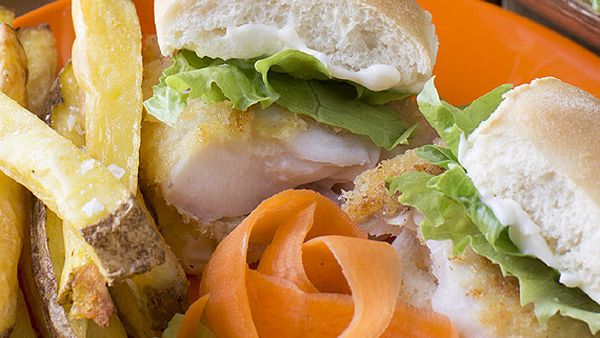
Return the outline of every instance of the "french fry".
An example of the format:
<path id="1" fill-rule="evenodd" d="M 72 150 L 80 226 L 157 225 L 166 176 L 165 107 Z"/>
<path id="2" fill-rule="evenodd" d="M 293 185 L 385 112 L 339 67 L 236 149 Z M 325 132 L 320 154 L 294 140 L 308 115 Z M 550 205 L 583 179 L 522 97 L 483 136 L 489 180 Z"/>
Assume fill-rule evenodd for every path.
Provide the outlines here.
<path id="1" fill-rule="evenodd" d="M 107 328 L 102 328 L 91 321 L 71 318 L 69 306 L 65 309 L 58 303 L 57 294 L 57 279 L 63 266 L 65 253 L 62 230 L 62 220 L 43 205 L 40 201 L 36 201 L 33 209 L 30 233 L 31 240 L 26 242 L 31 246 L 24 253 L 22 265 L 23 281 L 26 287 L 28 301 L 43 336 L 60 337 L 127 337 L 125 330 L 116 313 L 111 316 Z"/>
<path id="2" fill-rule="evenodd" d="M 17 302 L 16 317 L 16 323 L 12 332 L 10 336 L 12 338 L 33 338 L 37 337 L 37 336 L 32 326 L 29 315 L 24 298 L 23 293 L 19 290 Z"/>
<path id="3" fill-rule="evenodd" d="M 22 88 L 26 88 L 27 78 L 27 58 L 24 50 L 18 39 L 16 34 L 9 24 L 4 23 L 0 25 L 0 67 L 3 71 L 0 77 L 0 86 L 5 94 L 26 107 L 27 99 L 27 91 Z"/>
<path id="4" fill-rule="evenodd" d="M 69 316 L 72 327 L 76 322 L 79 329 L 93 327 L 83 323 L 88 319 L 95 321 L 98 326 L 107 327 L 113 319 L 114 307 L 106 284 L 106 280 L 88 254 L 89 246 L 74 232 L 72 227 L 64 226 L 62 221 L 51 212 L 47 211 L 49 216 L 46 221 L 54 224 L 53 231 L 59 231 L 61 240 L 69 244 L 68 250 L 63 249 L 65 244 L 61 241 L 60 245 L 63 255 L 54 259 L 55 276 L 60 277 L 60 282 L 57 302 L 69 308 Z M 45 118 L 50 122 L 50 126 L 62 136 L 71 141 L 79 148 L 83 148 L 85 144 L 85 121 L 79 105 L 79 87 L 74 76 L 73 68 L 71 63 L 66 63 L 55 82 L 45 103 Z M 79 279 L 74 281 L 77 271 L 83 272 Z M 96 285 L 90 285 L 89 281 L 98 281 Z M 94 291 L 93 295 L 88 293 L 88 291 Z M 57 249 L 50 252 L 59 252 Z M 72 289 L 74 283 L 76 287 Z M 45 240 L 40 238 L 36 240 Z"/>
<path id="5" fill-rule="evenodd" d="M 128 0 L 74 0 L 72 4 L 72 13 L 76 37 L 73 48 L 73 64 L 77 81 L 84 95 L 82 107 L 86 117 L 86 150 L 90 156 L 99 160 L 109 167 L 135 195 L 137 188 L 137 177 L 139 161 L 140 127 L 142 112 L 142 98 L 141 85 L 142 81 L 141 32 L 134 4 Z"/>
<path id="6" fill-rule="evenodd" d="M 4 23 L 12 25 L 12 23 L 15 18 L 15 12 L 11 9 L 7 7 L 3 6 L 0 6 L 0 23 Z"/>
<path id="7" fill-rule="evenodd" d="M 125 324 L 130 332 L 137 337 L 157 336 L 164 330 L 174 314 L 185 312 L 188 306 L 187 295 L 189 284 L 184 271 L 177 258 L 161 237 L 161 244 L 166 250 L 166 263 L 154 268 L 149 272 L 135 276 L 130 280 L 114 285 L 109 289 Z M 140 191 L 138 197 L 140 204 L 144 202 Z"/>
<path id="8" fill-rule="evenodd" d="M 132 195 L 137 193 L 141 119 L 142 115 L 142 79 L 141 32 L 135 8 L 130 0 L 95 1 L 91 0 L 75 0 L 72 7 L 76 37 L 73 52 L 74 73 L 82 93 L 82 109 L 85 113 L 86 126 L 85 135 L 86 151 L 92 156 L 102 162 L 129 188 Z M 174 313 L 183 311 L 187 306 L 187 280 L 184 272 L 176 257 L 161 238 L 159 244 L 165 252 L 166 262 L 144 274 L 135 276 L 130 280 L 111 286 L 110 291 L 128 330 L 135 336 L 156 336 L 164 329 Z M 73 261 L 67 272 L 76 279 L 78 264 L 85 262 L 83 255 Z M 138 193 L 138 200 L 141 206 L 144 200 Z"/>
<path id="9" fill-rule="evenodd" d="M 18 229 L 13 222 L 9 221 L 9 218 L 0 213 L 0 230 L 2 233 L 2 238 L 0 238 L 0 252 L 2 252 L 2 261 L 0 261 L 0 279 L 3 280 L 3 286 L 0 290 L 0 336 L 5 337 L 9 335 L 16 321 L 16 315 L 18 288 L 17 269 L 21 246 L 21 236 Z M 4 187 L 5 182 L 0 181 L 0 186 Z"/>
<path id="10" fill-rule="evenodd" d="M 114 313 L 114 306 L 109 293 L 106 280 L 90 257 L 90 247 L 68 226 L 63 226 L 62 219 L 54 220 L 56 224 L 55 231 L 61 231 L 63 240 L 61 243 L 63 255 L 58 268 L 55 272 L 57 277 L 61 275 L 57 302 L 69 308 L 69 317 L 77 322 L 79 327 L 88 327 L 84 320 L 92 320 L 101 327 L 106 327 Z M 79 106 L 79 87 L 74 75 L 72 64 L 68 63 L 61 71 L 46 102 L 49 115 L 50 126 L 62 136 L 71 141 L 79 148 L 83 148 L 85 144 L 85 118 Z M 49 217 L 47 221 L 53 220 Z"/>
<path id="11" fill-rule="evenodd" d="M 16 323 L 17 303 L 19 292 L 17 276 L 17 270 L 26 223 L 27 207 L 28 198 L 24 189 L 10 178 L 0 172 L 0 253 L 2 257 L 0 261 L 0 280 L 4 286 L 0 290 L 0 337 L 8 336 Z M 14 30 L 7 23 L 0 23 L 0 90 L 16 100 L 22 105 L 26 104 L 26 92 L 27 64 L 26 56 Z"/>
<path id="12" fill-rule="evenodd" d="M 48 26 L 42 25 L 34 28 L 23 28 L 19 29 L 17 36 L 23 47 L 27 56 L 28 66 L 27 94 L 28 96 L 28 109 L 42 118 L 44 111 L 44 104 L 49 91 L 56 76 L 57 64 L 58 59 L 55 38 Z"/>
<path id="13" fill-rule="evenodd" d="M 110 292 L 130 333 L 136 336 L 157 336 L 175 312 L 183 312 L 187 306 L 186 298 L 188 283 L 182 268 L 166 244 L 161 241 L 166 253 L 166 263 L 159 266 L 144 274 L 111 287 Z M 80 147 L 85 144 L 84 117 L 79 108 L 79 91 L 77 82 L 74 78 L 71 65 L 67 64 L 60 73 L 59 78 L 52 91 L 48 109 L 51 113 L 49 117 L 53 129 Z M 69 249 L 61 251 L 67 253 L 66 257 L 62 257 L 63 261 L 67 266 L 63 270 L 61 265 L 58 274 L 62 271 L 62 276 L 59 291 L 59 298 L 63 304 L 75 304 L 79 301 L 71 298 L 72 287 L 78 288 L 75 282 L 77 278 L 77 272 L 84 269 L 90 274 L 89 265 L 93 263 L 87 255 L 86 245 L 73 235 L 68 227 L 64 227 L 65 242 Z M 81 308 L 87 306 L 95 310 L 87 314 L 93 320 L 99 314 L 107 314 L 106 298 L 95 303 L 85 303 L 85 299 L 94 299 L 90 297 L 81 297 L 83 301 L 77 307 Z M 98 282 L 97 287 L 105 287 L 106 282 L 94 277 Z M 144 200 L 138 198 L 141 205 Z M 73 313 L 72 307 L 69 313 Z M 57 231 L 61 231 L 59 226 Z"/>
<path id="14" fill-rule="evenodd" d="M 164 251 L 160 244 L 160 236 L 130 192 L 112 175 L 110 171 L 82 152 L 72 143 L 59 135 L 35 116 L 4 95 L 0 93 L 0 118 L 3 122 L 0 126 L 0 168 L 11 177 L 28 188 L 37 197 L 68 224 L 75 227 L 78 232 L 93 249 L 96 261 L 103 275 L 112 283 L 149 270 L 154 266 L 164 263 Z"/>
<path id="15" fill-rule="evenodd" d="M 46 241 L 46 228 L 40 229 L 38 225 L 44 226 L 46 213 L 40 213 L 36 211 L 38 206 L 45 210 L 41 202 L 35 201 L 32 210 L 32 215 L 29 230 L 24 241 L 19 270 L 20 270 L 20 277 L 24 294 L 33 318 L 40 335 L 44 337 L 73 337 L 73 335 L 65 334 L 66 329 L 70 329 L 64 312 L 60 306 L 55 302 L 50 301 L 52 297 L 56 298 L 56 280 L 52 268 L 52 262 L 50 254 L 45 254 L 52 241 Z M 41 214 L 44 218 L 43 223 L 38 223 L 38 218 Z M 40 233 L 43 233 L 43 241 L 37 239 Z M 53 313 L 55 318 L 51 320 Z M 63 334 L 59 334 L 62 330 Z"/>

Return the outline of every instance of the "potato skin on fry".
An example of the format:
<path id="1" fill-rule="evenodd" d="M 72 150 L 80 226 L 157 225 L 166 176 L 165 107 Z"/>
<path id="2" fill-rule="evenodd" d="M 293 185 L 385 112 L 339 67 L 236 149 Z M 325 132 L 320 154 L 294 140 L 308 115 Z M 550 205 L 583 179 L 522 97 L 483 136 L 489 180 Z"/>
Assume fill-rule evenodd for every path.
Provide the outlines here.
<path id="1" fill-rule="evenodd" d="M 47 219 L 47 215 L 46 208 L 41 201 L 37 200 L 34 204 L 32 212 L 30 227 L 30 252 L 25 251 L 24 255 L 29 264 L 25 264 L 25 269 L 30 268 L 31 280 L 25 279 L 25 283 L 29 284 L 27 297 L 30 302 L 35 299 L 36 301 L 31 304 L 35 309 L 35 316 L 39 326 L 42 328 L 44 335 L 49 335 L 55 337 L 76 337 L 70 325 L 64 309 L 58 302 L 57 291 L 58 287 L 55 275 L 55 269 L 50 250 L 46 227 Z"/>
<path id="2" fill-rule="evenodd" d="M 131 277 L 141 272 L 149 271 L 153 267 L 165 262 L 165 253 L 159 244 L 160 240 L 159 234 L 149 225 L 149 221 L 144 211 L 131 195 L 121 206 L 107 217 L 95 224 L 80 230 L 86 242 L 94 248 L 97 255 L 106 270 L 106 275 L 110 281 L 117 281 L 123 276 Z M 132 247 L 130 243 L 137 243 L 136 248 Z M 153 259 L 138 259 L 141 257 L 145 257 Z M 127 225 L 115 227 L 116 224 Z M 147 240 L 140 241 L 141 237 Z M 130 248 L 125 250 L 122 248 Z"/>
<path id="3" fill-rule="evenodd" d="M 73 319 L 69 317 L 62 305 L 58 304 L 57 290 L 58 286 L 56 276 L 62 268 L 64 253 L 64 249 L 61 245 L 63 241 L 61 223 L 57 216 L 50 212 L 40 201 L 35 201 L 31 219 L 29 247 L 25 250 L 22 265 L 22 275 L 28 301 L 39 330 L 43 337 L 56 337 L 75 338 L 82 337 L 93 338 L 108 337 L 123 338 L 128 337 L 123 326 L 116 314 L 112 314 L 107 328 L 102 328 L 90 321 Z"/>
<path id="4" fill-rule="evenodd" d="M 184 271 L 177 258 L 165 241 L 161 238 L 161 244 L 165 251 L 165 263 L 155 267 L 151 270 L 143 274 L 137 275 L 128 280 L 112 286 L 110 290 L 111 294 L 123 321 L 129 333 L 136 337 L 158 336 L 167 326 L 174 314 L 185 312 L 188 306 L 188 290 L 189 284 Z M 136 199 L 150 219 L 152 216 L 145 206 L 145 202 L 139 190 Z"/>

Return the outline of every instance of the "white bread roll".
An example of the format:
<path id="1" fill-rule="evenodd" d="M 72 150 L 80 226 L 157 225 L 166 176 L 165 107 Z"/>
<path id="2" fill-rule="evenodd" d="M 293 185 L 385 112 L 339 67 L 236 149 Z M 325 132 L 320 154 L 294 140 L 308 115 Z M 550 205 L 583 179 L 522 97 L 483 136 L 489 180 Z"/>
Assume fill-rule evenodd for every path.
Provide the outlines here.
<path id="1" fill-rule="evenodd" d="M 600 196 L 600 100 L 588 93 L 553 78 L 544 78 L 519 87 L 506 94 L 505 99 L 494 113 L 469 138 L 464 155 L 461 161 L 485 201 L 492 209 L 500 221 L 506 225 L 517 225 L 519 212 L 528 219 L 523 222 L 529 223 L 534 231 L 528 234 L 532 239 L 536 234 L 550 254 L 541 256 L 538 249 L 532 249 L 530 239 L 516 244 L 522 251 L 534 254 L 561 273 L 560 281 L 567 286 L 579 287 L 598 303 L 600 300 Z M 493 207 L 489 201 L 511 202 L 522 210 Z"/>
<path id="2" fill-rule="evenodd" d="M 157 34 L 162 53 L 168 56 L 180 49 L 194 50 L 198 55 L 226 59 L 236 58 L 245 59 L 274 54 L 285 49 L 296 49 L 304 51 L 316 57 L 329 67 L 336 78 L 349 80 L 359 83 L 372 90 L 384 90 L 392 88 L 402 91 L 418 92 L 431 75 L 437 52 L 437 40 L 430 14 L 418 6 L 415 0 L 313 0 L 245 1 L 237 0 L 225 1 L 203 0 L 155 0 Z"/>

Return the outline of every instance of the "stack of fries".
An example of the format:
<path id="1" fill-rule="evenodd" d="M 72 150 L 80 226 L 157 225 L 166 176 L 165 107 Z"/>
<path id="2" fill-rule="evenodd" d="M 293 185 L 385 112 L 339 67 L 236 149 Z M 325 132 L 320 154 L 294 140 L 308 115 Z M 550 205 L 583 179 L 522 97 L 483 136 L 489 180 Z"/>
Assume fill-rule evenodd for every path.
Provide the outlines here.
<path id="1" fill-rule="evenodd" d="M 11 26 L 14 15 L 10 10 L 0 8 L 0 156 L 0 280 L 4 286 L 0 292 L 0 337 L 35 336 L 32 325 L 44 336 L 85 337 L 148 337 L 159 336 L 175 313 L 184 313 L 188 305 L 187 295 L 188 283 L 183 269 L 161 235 L 138 187 L 139 148 L 141 140 L 143 63 L 141 30 L 134 4 L 127 0 L 73 0 L 72 11 L 76 36 L 71 61 L 58 72 L 56 46 L 52 32 L 45 26 L 16 30 Z M 29 321 L 21 289 L 26 297 L 34 324 Z"/>

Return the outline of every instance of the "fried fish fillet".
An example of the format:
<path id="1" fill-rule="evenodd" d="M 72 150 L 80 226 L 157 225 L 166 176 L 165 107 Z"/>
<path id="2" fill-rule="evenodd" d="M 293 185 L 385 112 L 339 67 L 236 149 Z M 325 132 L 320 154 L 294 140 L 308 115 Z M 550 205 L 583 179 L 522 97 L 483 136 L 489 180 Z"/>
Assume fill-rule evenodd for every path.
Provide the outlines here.
<path id="1" fill-rule="evenodd" d="M 392 244 L 401 257 L 403 276 L 403 283 L 400 295 L 401 299 L 415 306 L 429 308 L 448 316 L 463 337 L 586 337 L 591 335 L 586 325 L 582 322 L 557 315 L 553 317 L 544 326 L 536 320 L 532 305 L 520 306 L 518 283 L 513 277 L 503 277 L 498 267 L 468 248 L 461 256 L 454 256 L 451 251 L 451 243 L 447 241 L 423 241 L 418 226 L 420 214 L 412 208 L 400 204 L 395 196 L 388 195 L 385 188 L 385 178 L 397 176 L 409 171 L 422 171 L 438 175 L 442 169 L 421 160 L 412 149 L 404 154 L 383 162 L 373 169 L 365 172 L 355 179 L 355 188 L 342 194 L 344 211 L 365 230 L 376 236 L 390 235 L 396 237 Z"/>

